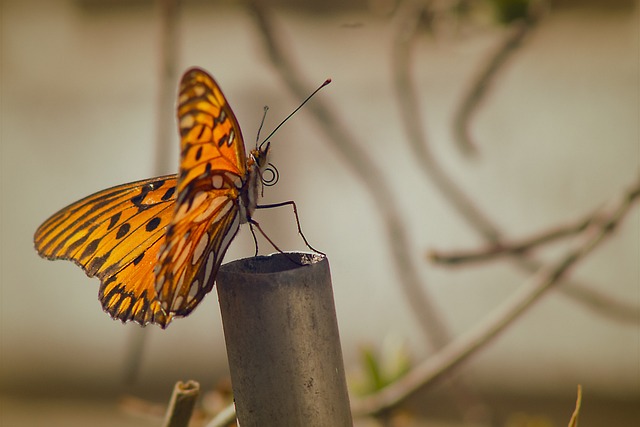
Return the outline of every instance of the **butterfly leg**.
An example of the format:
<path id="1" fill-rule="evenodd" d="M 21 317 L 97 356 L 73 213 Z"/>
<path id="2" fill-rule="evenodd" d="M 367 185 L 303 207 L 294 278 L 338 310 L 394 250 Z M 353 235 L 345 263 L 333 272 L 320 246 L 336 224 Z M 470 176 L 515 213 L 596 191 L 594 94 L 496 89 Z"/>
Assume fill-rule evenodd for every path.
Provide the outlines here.
<path id="1" fill-rule="evenodd" d="M 258 249 L 259 251 L 257 237 L 255 233 L 254 226 L 255 225 L 257 226 L 262 234 L 264 234 L 257 223 L 251 219 L 250 218 L 249 224 L 252 235 L 254 242 L 255 248 L 254 257 L 258 257 Z"/>
<path id="2" fill-rule="evenodd" d="M 287 201 L 273 204 L 257 205 L 255 209 L 267 209 L 280 207 L 289 205 L 292 206 L 293 212 L 296 220 L 297 230 L 304 242 L 307 247 L 314 252 L 323 256 L 327 255 L 311 246 L 302 231 L 296 205 L 294 201 L 290 200 L 292 201 Z M 265 234 L 260 230 L 263 235 Z"/>
<path id="3" fill-rule="evenodd" d="M 272 246 L 274 248 L 280 253 L 284 255 L 293 263 L 297 265 L 302 266 L 307 265 L 302 263 L 301 263 L 289 254 L 281 250 L 269 237 L 262 229 L 259 223 L 251 218 L 249 218 L 248 221 L 251 226 L 255 226 L 258 230 L 263 236 Z"/>
<path id="4" fill-rule="evenodd" d="M 262 229 L 259 223 L 253 219 L 249 217 L 248 221 L 251 227 L 253 234 L 253 228 L 252 228 L 254 225 L 263 236 L 272 246 L 274 248 L 279 252 L 283 254 L 287 254 L 281 250 L 269 237 Z M 257 239 L 256 241 L 256 257 L 257 255 Z M 254 239 L 256 239 L 255 232 L 254 234 Z"/>

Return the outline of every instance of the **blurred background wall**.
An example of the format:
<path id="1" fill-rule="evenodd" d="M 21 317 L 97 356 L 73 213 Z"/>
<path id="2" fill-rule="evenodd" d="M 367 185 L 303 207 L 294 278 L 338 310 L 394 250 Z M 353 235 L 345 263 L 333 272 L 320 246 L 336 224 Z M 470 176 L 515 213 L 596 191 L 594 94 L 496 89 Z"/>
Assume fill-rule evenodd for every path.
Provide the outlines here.
<path id="1" fill-rule="evenodd" d="M 39 224 L 58 209 L 101 188 L 176 170 L 178 150 L 172 147 L 167 165 L 155 166 L 161 41 L 160 8 L 152 1 L 2 1 L 1 205 L 1 391 L 11 404 L 30 396 L 108 396 L 121 392 L 127 357 L 133 344 L 143 336 L 144 346 L 135 388 L 141 396 L 166 396 L 175 380 L 193 378 L 210 388 L 226 375 L 226 354 L 215 292 L 190 316 L 176 321 L 165 331 L 117 323 L 103 313 L 97 300 L 98 280 L 88 278 L 72 263 L 41 260 L 33 249 L 32 235 Z M 526 42 L 503 69 L 470 126 L 479 153 L 467 158 L 455 146 L 451 125 L 454 112 L 477 72 L 508 31 L 492 21 L 488 10 L 466 25 L 451 17 L 422 32 L 415 42 L 411 72 L 418 89 L 422 123 L 437 160 L 508 237 L 523 237 L 582 217 L 620 192 L 637 177 L 639 161 L 638 114 L 638 11 L 635 2 L 592 2 L 588 6 L 562 2 L 552 4 Z M 319 94 L 383 172 L 410 238 L 410 257 L 454 337 L 477 323 L 526 280 L 527 275 L 501 260 L 453 269 L 429 263 L 426 251 L 482 247 L 484 242 L 424 175 L 409 147 L 393 85 L 393 43 L 398 5 L 390 0 L 348 3 L 275 4 L 276 30 L 306 82 L 313 88 L 330 76 L 334 82 Z M 363 184 L 332 147 L 304 108 L 273 137 L 273 161 L 280 171 L 280 182 L 265 191 L 265 203 L 295 199 L 306 237 L 329 256 L 346 367 L 357 372 L 360 348 L 367 343 L 381 350 L 403 342 L 414 360 L 420 361 L 434 351 L 421 334 L 400 287 L 380 214 Z M 458 371 L 475 391 L 562 396 L 571 403 L 578 383 L 602 399 L 628 401 L 640 398 L 639 322 L 614 320 L 554 291 Z M 291 95 L 272 64 L 249 9 L 234 2 L 184 1 L 178 23 L 178 70 L 196 65 L 207 69 L 220 83 L 240 122 L 248 146 L 253 143 L 265 104 L 270 106 L 265 129 L 270 130 L 302 101 Z M 637 307 L 640 302 L 640 217 L 636 208 L 614 237 L 572 273 L 587 286 Z M 296 234 L 294 218 L 286 208 L 256 214 L 269 236 L 287 250 L 306 249 Z M 243 228 L 227 254 L 226 261 L 254 254 L 249 230 Z M 555 260 L 565 246 L 555 245 L 540 253 L 543 259 Z M 260 250 L 272 252 L 264 241 Z M 176 130 L 170 135 L 177 148 Z"/>

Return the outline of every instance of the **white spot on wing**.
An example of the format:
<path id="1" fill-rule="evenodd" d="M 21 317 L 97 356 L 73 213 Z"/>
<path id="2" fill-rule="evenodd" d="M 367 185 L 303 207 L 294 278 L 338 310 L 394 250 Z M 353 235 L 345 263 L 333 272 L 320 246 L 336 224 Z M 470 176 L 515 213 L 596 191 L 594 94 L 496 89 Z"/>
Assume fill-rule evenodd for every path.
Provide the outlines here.
<path id="1" fill-rule="evenodd" d="M 177 257 L 182 251 L 183 247 L 186 242 L 186 237 L 183 236 L 180 240 L 176 249 L 174 253 L 172 258 L 172 262 L 175 262 Z"/>
<path id="2" fill-rule="evenodd" d="M 200 96 L 201 96 L 205 93 L 205 89 L 204 86 L 198 85 L 193 88 L 194 90 L 195 95 L 199 97 Z"/>
<path id="3" fill-rule="evenodd" d="M 183 296 L 178 295 L 175 299 L 174 299 L 171 307 L 171 311 L 173 311 L 178 310 L 181 306 L 184 299 Z"/>
<path id="4" fill-rule="evenodd" d="M 158 277 L 157 276 L 155 286 L 156 292 L 160 293 L 160 291 L 165 281 L 165 277 L 166 276 L 162 275 Z"/>
<path id="5" fill-rule="evenodd" d="M 199 191 L 192 199 L 191 210 L 197 209 L 206 199 L 207 198 L 207 194 L 203 191 Z"/>
<path id="6" fill-rule="evenodd" d="M 180 123 L 180 128 L 183 129 L 187 129 L 193 127 L 195 123 L 195 120 L 192 114 L 186 114 L 181 118 Z"/>
<path id="7" fill-rule="evenodd" d="M 173 222 L 177 222 L 183 218 L 187 214 L 188 210 L 188 203 L 184 202 L 179 205 L 179 206 L 174 215 Z"/>
<path id="8" fill-rule="evenodd" d="M 178 280 L 176 288 L 179 290 L 183 286 L 186 273 L 186 269 L 185 271 L 184 269 L 181 275 L 179 280 Z"/>
<path id="9" fill-rule="evenodd" d="M 204 283 L 207 284 L 209 283 L 209 278 L 212 272 L 214 260 L 215 258 L 215 254 L 212 250 L 212 252 L 210 252 L 207 258 L 207 260 L 205 268 L 205 272 Z"/>
<path id="10" fill-rule="evenodd" d="M 191 199 L 191 203 L 187 202 L 180 204 L 174 216 L 173 221 L 174 224 L 184 218 L 187 214 L 195 209 L 203 203 L 207 197 L 207 193 L 200 191 Z"/>
<path id="11" fill-rule="evenodd" d="M 192 265 L 194 265 L 199 261 L 203 254 L 206 248 L 209 241 L 209 235 L 208 233 L 204 233 L 201 237 L 199 241 L 194 250 L 192 258 Z"/>
<path id="12" fill-rule="evenodd" d="M 214 174 L 211 179 L 213 188 L 216 189 L 221 189 L 224 182 L 224 181 L 223 177 L 219 174 Z"/>
<path id="13" fill-rule="evenodd" d="M 233 182 L 233 183 L 238 189 L 242 188 L 243 184 L 242 180 L 240 176 L 236 174 L 228 172 L 225 172 L 225 176 Z"/>
<path id="14" fill-rule="evenodd" d="M 225 216 L 234 205 L 233 203 L 226 203 L 222 208 L 218 215 L 220 218 Z"/>
<path id="15" fill-rule="evenodd" d="M 219 256 L 223 257 L 230 243 L 235 236 L 238 230 L 240 222 L 240 216 L 236 213 L 233 220 L 228 232 L 225 235 L 222 241 L 218 250 Z"/>
<path id="16" fill-rule="evenodd" d="M 217 210 L 221 204 L 228 201 L 229 199 L 223 196 L 219 196 L 211 200 L 207 209 L 195 218 L 192 220 L 195 222 L 200 222 L 205 220 L 209 218 L 213 212 Z"/>
<path id="17" fill-rule="evenodd" d="M 177 274 L 184 263 L 187 257 L 191 250 L 192 243 L 190 242 L 185 248 L 180 255 L 177 261 L 175 262 L 173 272 L 175 274 Z"/>
<path id="18" fill-rule="evenodd" d="M 187 301 L 190 302 L 195 298 L 199 291 L 200 290 L 199 287 L 195 286 L 191 285 L 189 291 L 187 298 Z"/>

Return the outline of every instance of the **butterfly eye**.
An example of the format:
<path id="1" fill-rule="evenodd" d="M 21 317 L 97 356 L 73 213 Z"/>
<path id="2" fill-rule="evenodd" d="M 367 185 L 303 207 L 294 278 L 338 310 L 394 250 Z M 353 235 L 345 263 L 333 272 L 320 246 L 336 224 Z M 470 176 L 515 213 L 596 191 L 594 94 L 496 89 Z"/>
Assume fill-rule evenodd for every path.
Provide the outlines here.
<path id="1" fill-rule="evenodd" d="M 261 174 L 261 180 L 264 185 L 269 187 L 274 185 L 278 182 L 279 178 L 279 173 L 276 167 L 270 162 L 267 167 Z"/>

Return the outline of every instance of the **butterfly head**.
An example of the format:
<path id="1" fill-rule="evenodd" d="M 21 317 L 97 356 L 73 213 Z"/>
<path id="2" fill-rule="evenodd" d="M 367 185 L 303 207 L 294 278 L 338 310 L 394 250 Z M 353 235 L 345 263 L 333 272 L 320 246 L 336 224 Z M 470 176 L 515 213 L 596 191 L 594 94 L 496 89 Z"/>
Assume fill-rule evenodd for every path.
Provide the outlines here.
<path id="1" fill-rule="evenodd" d="M 257 171 L 263 186 L 271 186 L 276 184 L 279 178 L 279 174 L 277 169 L 273 164 L 269 162 L 270 146 L 270 141 L 266 141 L 250 152 L 250 161 L 254 166 Z"/>
<path id="2" fill-rule="evenodd" d="M 266 141 L 255 148 L 255 149 L 251 150 L 251 159 L 258 169 L 258 170 L 263 171 L 267 168 L 268 164 L 269 164 L 268 159 L 270 152 L 270 141 Z"/>

